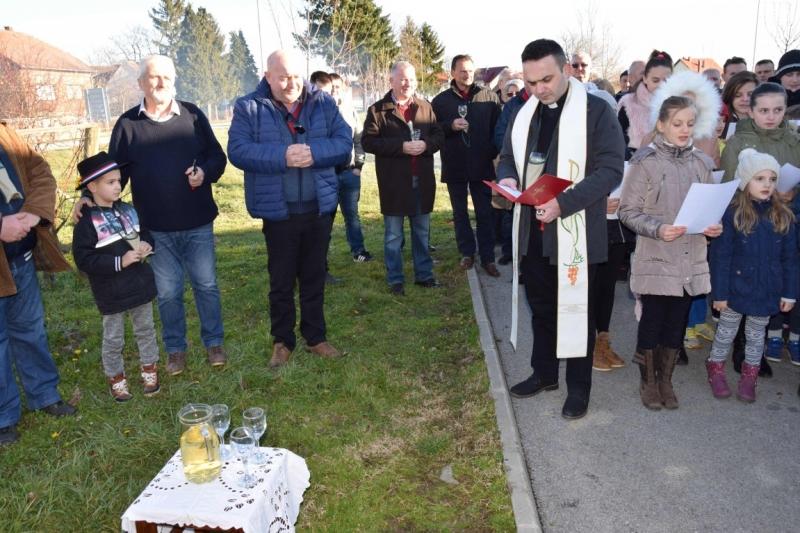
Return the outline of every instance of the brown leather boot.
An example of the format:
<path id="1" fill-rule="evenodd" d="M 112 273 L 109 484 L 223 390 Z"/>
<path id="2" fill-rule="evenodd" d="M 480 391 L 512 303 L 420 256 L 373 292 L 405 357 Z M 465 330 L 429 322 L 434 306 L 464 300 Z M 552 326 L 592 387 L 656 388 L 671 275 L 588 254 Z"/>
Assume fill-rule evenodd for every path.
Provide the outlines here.
<path id="1" fill-rule="evenodd" d="M 660 346 L 656 350 L 656 363 L 658 370 L 657 374 L 659 391 L 664 407 L 668 409 L 678 409 L 678 401 L 675 395 L 671 381 L 674 368 L 676 364 L 678 356 L 679 348 L 668 348 Z"/>
<path id="2" fill-rule="evenodd" d="M 616 354 L 612 349 L 610 345 L 610 339 L 609 332 L 599 332 L 597 336 L 598 343 L 600 344 L 601 348 L 605 353 L 606 360 L 609 364 L 611 368 L 621 368 L 625 366 L 625 361 Z"/>
<path id="3" fill-rule="evenodd" d="M 654 359 L 654 350 L 637 350 L 633 361 L 639 365 L 641 378 L 640 383 L 640 395 L 643 405 L 647 408 L 653 410 L 660 410 L 662 406 L 662 402 L 656 378 L 656 369 Z"/>
<path id="4" fill-rule="evenodd" d="M 607 372 L 612 370 L 611 365 L 607 358 L 607 344 L 603 344 L 599 335 L 595 339 L 592 368 L 595 370 L 603 372 Z"/>
<path id="5" fill-rule="evenodd" d="M 272 357 L 269 363 L 269 367 L 274 369 L 282 366 L 287 363 L 291 355 L 292 351 L 282 342 L 276 342 L 273 347 Z"/>

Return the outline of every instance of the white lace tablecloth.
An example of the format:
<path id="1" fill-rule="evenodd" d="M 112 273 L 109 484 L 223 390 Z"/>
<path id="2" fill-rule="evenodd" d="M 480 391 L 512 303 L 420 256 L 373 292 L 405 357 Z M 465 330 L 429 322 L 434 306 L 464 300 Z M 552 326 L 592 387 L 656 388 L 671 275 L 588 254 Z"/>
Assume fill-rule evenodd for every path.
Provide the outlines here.
<path id="1" fill-rule="evenodd" d="M 264 465 L 249 464 L 250 472 L 256 476 L 257 484 L 251 489 L 240 488 L 236 479 L 243 473 L 241 461 L 237 458 L 224 462 L 219 476 L 211 482 L 198 484 L 188 482 L 183 473 L 180 450 L 178 450 L 124 513 L 122 517 L 122 531 L 130 533 L 136 532 L 136 521 L 184 526 L 213 527 L 225 529 L 241 528 L 246 533 L 277 532 L 293 532 L 304 492 L 310 485 L 310 474 L 304 459 L 285 449 L 261 447 L 261 451 L 268 457 Z"/>

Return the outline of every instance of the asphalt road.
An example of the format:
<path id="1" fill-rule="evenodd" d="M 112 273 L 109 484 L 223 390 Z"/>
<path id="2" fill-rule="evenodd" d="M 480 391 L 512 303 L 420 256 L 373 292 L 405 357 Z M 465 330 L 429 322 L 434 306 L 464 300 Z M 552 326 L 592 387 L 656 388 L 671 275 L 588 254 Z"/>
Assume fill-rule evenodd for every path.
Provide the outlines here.
<path id="1" fill-rule="evenodd" d="M 758 381 L 758 401 L 747 405 L 733 398 L 714 400 L 707 385 L 704 365 L 708 344 L 701 350 L 689 351 L 690 365 L 676 368 L 674 382 L 681 408 L 675 411 L 650 412 L 641 405 L 638 393 L 638 369 L 632 365 L 610 372 L 594 372 L 592 395 L 587 416 L 577 421 L 566 421 L 559 415 L 566 395 L 563 364 L 559 390 L 512 402 L 543 530 L 555 532 L 800 532 L 800 398 L 797 394 L 800 370 L 786 361 L 773 365 L 775 377 Z M 521 286 L 519 353 L 515 353 L 509 342 L 511 271 L 507 265 L 498 280 L 481 273 L 479 277 L 508 386 L 530 376 L 531 320 Z M 612 346 L 628 362 L 633 354 L 637 327 L 626 285 L 618 282 L 615 308 L 611 326 Z M 739 376 L 728 365 L 729 384 L 734 388 Z"/>

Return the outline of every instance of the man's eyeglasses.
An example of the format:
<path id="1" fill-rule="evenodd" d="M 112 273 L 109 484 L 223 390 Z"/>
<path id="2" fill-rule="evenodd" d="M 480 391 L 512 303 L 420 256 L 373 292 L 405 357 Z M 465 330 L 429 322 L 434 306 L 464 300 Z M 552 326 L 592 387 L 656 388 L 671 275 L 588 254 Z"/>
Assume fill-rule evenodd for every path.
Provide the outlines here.
<path id="1" fill-rule="evenodd" d="M 589 65 L 585 63 L 572 63 L 571 66 L 576 69 L 581 68 L 586 69 Z"/>
<path id="2" fill-rule="evenodd" d="M 516 96 L 517 92 L 511 91 L 505 93 L 507 97 L 511 97 Z"/>

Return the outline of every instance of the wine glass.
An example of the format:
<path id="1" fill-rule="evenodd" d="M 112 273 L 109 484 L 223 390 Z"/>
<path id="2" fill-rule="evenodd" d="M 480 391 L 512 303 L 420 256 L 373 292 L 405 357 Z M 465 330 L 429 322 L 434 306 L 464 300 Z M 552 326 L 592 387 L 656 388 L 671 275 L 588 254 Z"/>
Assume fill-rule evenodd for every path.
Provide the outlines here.
<path id="1" fill-rule="evenodd" d="M 258 440 L 247 427 L 238 427 L 233 430 L 229 438 L 232 447 L 235 453 L 242 462 L 243 472 L 242 476 L 237 479 L 240 486 L 244 488 L 251 488 L 255 486 L 256 482 L 256 477 L 249 472 L 248 463 Z"/>
<path id="2" fill-rule="evenodd" d="M 458 114 L 462 119 L 466 118 L 468 112 L 468 108 L 467 104 L 459 104 L 457 110 Z M 462 142 L 468 147 L 472 146 L 471 145 L 470 140 L 468 134 L 468 128 L 461 131 Z"/>
<path id="3" fill-rule="evenodd" d="M 411 133 L 412 142 L 413 141 L 417 141 L 421 140 L 421 130 L 419 129 L 413 129 Z"/>
<path id="4" fill-rule="evenodd" d="M 228 406 L 223 404 L 216 404 L 212 406 L 212 424 L 220 440 L 220 453 L 221 459 L 225 461 L 229 460 L 231 456 L 229 448 L 224 445 L 224 436 L 230 425 L 230 412 Z"/>
<path id="5" fill-rule="evenodd" d="M 466 118 L 468 111 L 468 105 L 464 104 L 459 104 L 457 110 L 458 114 L 462 119 Z"/>
<path id="6" fill-rule="evenodd" d="M 253 457 L 253 463 L 259 465 L 266 463 L 266 456 L 260 450 L 258 444 L 260 439 L 266 431 L 267 427 L 266 414 L 263 408 L 256 407 L 252 407 L 245 410 L 243 414 L 243 425 L 250 429 L 256 440 L 256 451 Z"/>

